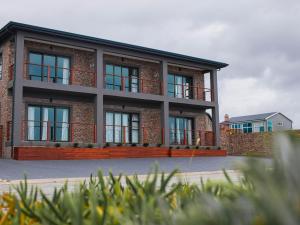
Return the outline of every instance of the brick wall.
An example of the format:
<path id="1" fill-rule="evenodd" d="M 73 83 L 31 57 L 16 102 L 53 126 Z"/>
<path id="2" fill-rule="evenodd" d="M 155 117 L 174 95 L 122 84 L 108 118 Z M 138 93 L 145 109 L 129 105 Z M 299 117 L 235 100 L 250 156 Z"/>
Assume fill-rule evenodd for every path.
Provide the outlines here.
<path id="1" fill-rule="evenodd" d="M 142 91 L 143 93 L 152 94 L 157 94 L 157 95 L 161 94 L 161 90 L 160 69 L 160 64 L 158 63 L 147 62 L 138 60 L 109 55 L 104 55 L 104 62 L 109 64 L 113 64 L 131 67 L 138 68 L 140 77 L 141 78 L 140 83 L 140 88 L 143 86 L 143 90 Z M 141 80 L 143 80 L 143 85 L 141 83 Z"/>
<path id="2" fill-rule="evenodd" d="M 29 41 L 25 41 L 24 48 L 24 56 L 25 62 L 29 62 L 28 58 L 30 50 L 31 51 L 48 54 L 70 57 L 71 61 L 71 66 L 74 70 L 72 84 L 86 86 L 91 87 L 95 85 L 96 57 L 95 52 L 92 52 L 75 49 L 47 44 L 40 43 Z M 27 70 L 25 69 L 24 77 L 26 78 Z"/>
<path id="3" fill-rule="evenodd" d="M 2 52 L 3 60 L 3 67 L 2 80 L 0 80 L 0 125 L 2 125 L 3 129 L 3 140 L 1 144 L 2 146 L 3 152 L 2 156 L 5 158 L 9 158 L 10 156 L 10 147 L 5 147 L 5 143 L 7 139 L 7 133 L 6 131 L 8 127 L 8 122 L 12 120 L 12 98 L 11 89 L 10 92 L 8 88 L 9 80 L 9 75 L 10 65 L 14 64 L 14 42 L 7 40 L 8 41 L 4 42 L 2 46 L 0 46 L 0 51 Z"/>
<path id="4" fill-rule="evenodd" d="M 72 126 L 73 132 L 73 142 L 82 143 L 93 143 L 94 131 L 94 123 L 95 125 L 94 116 L 94 103 L 87 99 L 77 100 L 66 100 L 53 98 L 51 103 L 49 98 L 44 98 L 24 97 L 22 117 L 22 121 L 27 121 L 26 105 L 30 104 L 41 105 L 57 106 L 70 107 L 70 121 Z M 25 138 L 26 131 L 25 133 L 26 122 L 23 122 L 23 135 Z"/>
<path id="5" fill-rule="evenodd" d="M 264 155 L 268 156 L 272 155 L 273 143 L 274 139 L 279 132 L 270 132 L 252 133 L 246 134 L 238 132 L 235 132 L 229 129 L 225 126 L 221 126 L 221 147 L 228 150 L 228 154 L 233 155 Z M 291 131 L 282 132 L 280 133 L 287 134 L 295 134 L 300 135 L 300 130 L 295 130 Z"/>

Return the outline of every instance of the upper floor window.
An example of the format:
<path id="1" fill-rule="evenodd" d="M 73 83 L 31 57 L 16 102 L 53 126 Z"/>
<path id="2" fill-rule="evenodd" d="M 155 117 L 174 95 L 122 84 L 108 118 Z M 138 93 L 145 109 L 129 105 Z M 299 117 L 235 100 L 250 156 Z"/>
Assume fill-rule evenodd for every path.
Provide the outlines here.
<path id="1" fill-rule="evenodd" d="M 252 123 L 243 123 L 243 133 L 252 133 Z"/>
<path id="2" fill-rule="evenodd" d="M 0 53 L 0 81 L 2 79 L 3 67 L 3 57 L 1 51 Z"/>
<path id="3" fill-rule="evenodd" d="M 28 77 L 30 80 L 34 80 L 45 81 L 64 84 L 69 84 L 70 76 L 70 58 L 61 56 L 50 55 L 46 54 L 34 53 L 29 53 L 28 73 Z"/>
<path id="4" fill-rule="evenodd" d="M 139 82 L 138 69 L 136 68 L 127 67 L 123 66 L 108 64 L 106 64 L 105 69 L 105 87 L 106 89 L 117 90 L 124 90 L 130 92 L 135 92 L 135 93 L 139 91 Z"/>
<path id="5" fill-rule="evenodd" d="M 168 74 L 168 96 L 177 98 L 181 98 L 192 99 L 193 97 L 193 91 L 192 89 L 193 79 L 190 77 L 180 75 Z"/>
<path id="6" fill-rule="evenodd" d="M 284 127 L 284 123 L 282 122 L 278 122 L 277 125 L 282 127 L 283 125 Z"/>
<path id="7" fill-rule="evenodd" d="M 69 109 L 67 108 L 58 107 L 38 106 L 28 106 L 27 115 L 28 120 L 27 121 L 27 140 L 32 141 L 69 141 Z"/>

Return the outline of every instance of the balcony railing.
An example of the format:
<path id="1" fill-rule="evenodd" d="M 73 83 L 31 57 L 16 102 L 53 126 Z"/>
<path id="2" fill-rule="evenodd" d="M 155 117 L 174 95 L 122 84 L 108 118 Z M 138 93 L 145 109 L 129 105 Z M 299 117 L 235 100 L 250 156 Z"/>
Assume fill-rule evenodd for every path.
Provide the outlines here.
<path id="1" fill-rule="evenodd" d="M 104 77 L 104 86 L 106 89 L 122 91 L 137 93 L 142 93 L 151 94 L 162 95 L 163 93 L 163 86 L 161 81 L 159 80 L 153 80 L 132 76 L 126 77 L 128 76 L 124 76 L 112 74 L 105 74 Z"/>
<path id="2" fill-rule="evenodd" d="M 88 143 L 96 143 L 96 125 L 92 123 L 77 123 L 55 122 L 47 121 L 29 120 L 25 120 L 22 122 L 21 135 L 21 141 L 31 141 L 36 142 L 34 141 L 51 142 L 67 142 Z M 11 122 L 8 122 L 7 131 L 7 140 L 9 141 L 11 138 Z"/>
<path id="3" fill-rule="evenodd" d="M 170 129 L 170 144 L 173 145 L 190 145 L 209 146 L 213 146 L 214 144 L 214 137 L 213 132 L 209 131 L 198 130 L 180 129 Z"/>
<path id="4" fill-rule="evenodd" d="M 189 99 L 193 99 L 211 102 L 214 101 L 213 94 L 213 90 L 208 88 L 204 88 L 198 85 L 199 86 L 193 86 L 186 84 L 176 84 L 168 83 L 168 88 L 170 88 L 170 86 L 173 86 L 172 91 L 168 90 L 168 95 L 172 97 L 179 98 Z"/>
<path id="5" fill-rule="evenodd" d="M 24 64 L 24 78 L 28 80 L 35 80 L 44 82 L 57 83 L 66 85 L 70 85 L 74 84 L 83 86 L 96 87 L 96 71 L 90 71 L 75 69 L 74 67 L 70 68 L 66 68 L 62 67 L 31 63 L 28 62 Z"/>

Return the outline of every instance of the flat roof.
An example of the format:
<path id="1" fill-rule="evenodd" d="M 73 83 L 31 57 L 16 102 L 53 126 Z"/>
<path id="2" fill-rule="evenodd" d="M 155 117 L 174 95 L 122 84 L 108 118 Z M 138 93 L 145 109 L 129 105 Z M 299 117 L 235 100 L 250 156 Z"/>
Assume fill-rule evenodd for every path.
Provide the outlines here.
<path id="1" fill-rule="evenodd" d="M 8 22 L 0 31 L 0 42 L 6 38 L 10 36 L 16 31 L 34 32 L 35 33 L 63 38 L 79 41 L 102 45 L 119 48 L 127 50 L 130 50 L 142 53 L 150 54 L 158 56 L 167 57 L 171 58 L 205 65 L 210 66 L 214 68 L 219 69 L 226 67 L 228 64 L 216 61 L 194 57 L 176 53 L 150 48 L 135 45 L 113 41 L 94 37 L 88 36 L 67 32 L 36 26 L 21 23 L 13 22 Z"/>

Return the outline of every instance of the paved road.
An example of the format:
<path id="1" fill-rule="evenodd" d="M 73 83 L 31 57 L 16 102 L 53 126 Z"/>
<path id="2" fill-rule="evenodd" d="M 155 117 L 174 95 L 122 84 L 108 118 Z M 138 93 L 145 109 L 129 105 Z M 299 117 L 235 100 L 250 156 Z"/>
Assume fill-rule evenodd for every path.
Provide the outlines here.
<path id="1" fill-rule="evenodd" d="M 225 169 L 236 169 L 236 164 L 243 162 L 247 157 L 228 156 L 226 157 L 209 157 L 187 158 L 154 158 L 132 159 L 116 159 L 94 160 L 81 160 L 67 161 L 63 160 L 53 161 L 20 161 L 0 159 L 0 180 L 15 180 L 24 178 L 24 174 L 26 174 L 28 179 L 64 178 L 88 177 L 91 173 L 95 174 L 101 168 L 103 172 L 106 176 L 110 170 L 115 174 L 122 173 L 127 175 L 136 174 L 145 174 L 149 172 L 155 163 L 159 163 L 159 167 L 162 171 L 169 172 L 176 168 L 183 172 L 191 172 L 214 171 Z M 270 160 L 261 158 L 260 160 L 268 161 Z"/>

